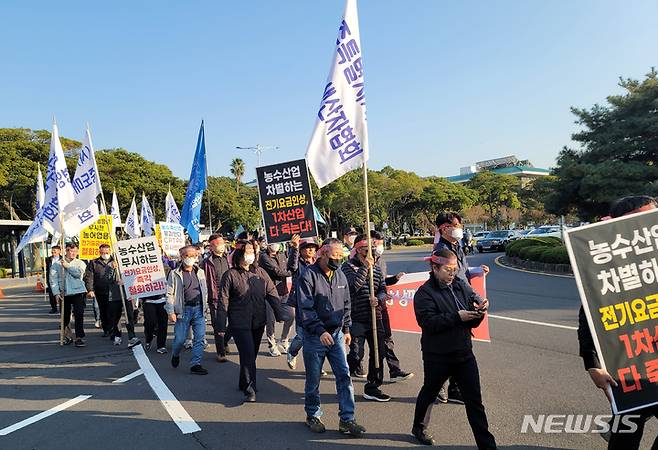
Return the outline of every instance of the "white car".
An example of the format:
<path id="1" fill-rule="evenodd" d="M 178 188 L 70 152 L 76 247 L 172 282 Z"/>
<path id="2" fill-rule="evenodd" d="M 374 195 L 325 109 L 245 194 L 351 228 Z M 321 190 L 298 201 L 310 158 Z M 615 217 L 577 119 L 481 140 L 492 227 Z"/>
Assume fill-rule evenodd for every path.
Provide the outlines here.
<path id="1" fill-rule="evenodd" d="M 559 226 L 541 226 L 529 232 L 525 237 L 529 238 L 532 237 L 556 237 L 562 239 L 562 233 Z"/>

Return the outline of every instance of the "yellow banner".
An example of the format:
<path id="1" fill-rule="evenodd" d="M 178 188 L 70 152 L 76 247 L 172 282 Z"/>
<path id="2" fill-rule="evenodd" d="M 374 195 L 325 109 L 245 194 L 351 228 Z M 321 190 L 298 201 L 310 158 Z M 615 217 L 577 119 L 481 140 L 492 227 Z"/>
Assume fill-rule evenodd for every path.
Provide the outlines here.
<path id="1" fill-rule="evenodd" d="M 111 246 L 110 233 L 112 229 L 112 215 L 101 215 L 98 221 L 92 224 L 80 232 L 80 248 L 79 255 L 80 259 L 91 260 L 99 257 L 99 246 L 102 244 L 106 244 Z"/>

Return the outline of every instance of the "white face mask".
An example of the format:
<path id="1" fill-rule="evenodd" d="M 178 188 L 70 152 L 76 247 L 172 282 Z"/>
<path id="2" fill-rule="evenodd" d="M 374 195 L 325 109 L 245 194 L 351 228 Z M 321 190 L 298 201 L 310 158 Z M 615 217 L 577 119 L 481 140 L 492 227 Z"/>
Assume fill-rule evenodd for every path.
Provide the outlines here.
<path id="1" fill-rule="evenodd" d="M 464 234 L 464 230 L 461 228 L 453 228 L 451 232 L 452 239 L 453 238 L 457 240 L 461 240 L 463 238 Z"/>
<path id="2" fill-rule="evenodd" d="M 254 263 L 255 259 L 255 255 L 253 254 L 245 254 L 244 256 L 244 260 L 246 264 L 250 265 Z"/>
<path id="3" fill-rule="evenodd" d="M 109 260 L 111 256 L 110 254 L 101 254 L 100 257 L 104 260 Z"/>
<path id="4" fill-rule="evenodd" d="M 384 251 L 384 245 L 378 245 L 375 249 L 375 255 L 379 257 L 379 256 L 383 255 Z"/>
<path id="5" fill-rule="evenodd" d="M 183 258 L 183 264 L 189 267 L 194 265 L 196 262 L 197 260 L 198 259 L 193 257 Z"/>

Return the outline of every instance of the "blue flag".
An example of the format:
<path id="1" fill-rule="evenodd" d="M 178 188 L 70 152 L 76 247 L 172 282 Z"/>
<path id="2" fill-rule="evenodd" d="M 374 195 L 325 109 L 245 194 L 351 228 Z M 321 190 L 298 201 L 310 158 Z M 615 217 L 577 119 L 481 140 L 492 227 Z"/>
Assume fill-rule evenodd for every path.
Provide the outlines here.
<path id="1" fill-rule="evenodd" d="M 203 120 L 202 122 L 198 137 L 197 145 L 188 186 L 183 207 L 180 223 L 187 231 L 192 243 L 199 242 L 200 220 L 203 192 L 207 186 L 207 178 L 206 158 L 204 128 Z"/>

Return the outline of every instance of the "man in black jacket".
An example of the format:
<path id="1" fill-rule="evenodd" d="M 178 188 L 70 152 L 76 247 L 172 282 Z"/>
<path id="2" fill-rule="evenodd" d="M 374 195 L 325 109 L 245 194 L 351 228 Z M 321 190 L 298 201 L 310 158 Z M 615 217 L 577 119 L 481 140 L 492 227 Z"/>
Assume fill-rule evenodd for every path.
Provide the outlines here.
<path id="1" fill-rule="evenodd" d="M 364 387 L 363 398 L 386 403 L 391 397 L 382 392 L 380 388 L 383 383 L 383 363 L 385 352 L 385 335 L 382 320 L 382 307 L 385 303 L 387 298 L 386 286 L 380 267 L 375 264 L 374 258 L 368 256 L 368 241 L 366 235 L 359 235 L 356 239 L 353 251 L 356 255 L 341 266 L 349 284 L 352 306 L 352 333 L 355 344 L 351 347 L 347 358 L 351 373 L 355 371 L 360 363 L 358 348 L 362 348 L 366 340 L 369 347 L 369 360 L 367 382 Z M 374 280 L 374 292 L 370 291 L 369 274 L 370 266 L 373 270 Z M 378 368 L 375 368 L 375 332 L 377 337 L 378 359 Z M 373 330 L 372 315 L 372 307 L 375 307 L 376 319 L 376 330 Z M 376 249 L 372 249 L 373 255 Z"/>
<path id="2" fill-rule="evenodd" d="M 467 417 L 479 449 L 495 449 L 496 445 L 494 437 L 488 430 L 488 423 L 481 397 L 480 383 L 476 359 L 472 351 L 471 330 L 479 325 L 483 319 L 488 306 L 488 301 L 479 297 L 468 284 L 458 277 L 458 258 L 448 249 L 442 249 L 432 254 L 430 279 L 419 288 L 414 297 L 414 309 L 417 321 L 422 331 L 421 340 L 421 348 L 424 370 L 424 383 L 417 397 L 412 433 L 424 445 L 433 445 L 434 439 L 427 431 L 432 406 L 442 385 L 448 377 L 453 377 L 458 382 L 465 402 Z"/>
<path id="3" fill-rule="evenodd" d="M 48 292 L 51 309 L 49 313 L 52 314 L 57 314 L 58 312 L 57 301 L 56 297 L 52 292 L 51 286 L 50 271 L 53 263 L 58 261 L 61 257 L 61 247 L 58 245 L 56 245 L 51 248 L 51 256 L 46 258 L 46 278 L 47 292 Z"/>
<path id="4" fill-rule="evenodd" d="M 326 431 L 321 419 L 322 414 L 319 389 L 323 361 L 328 359 L 335 377 L 339 409 L 339 431 L 356 436 L 363 434 L 366 430 L 354 420 L 355 406 L 353 389 L 345 354 L 345 346 L 350 344 L 351 304 L 347 279 L 340 269 L 343 252 L 342 243 L 336 239 L 331 238 L 324 242 L 316 262 L 306 268 L 299 280 L 298 295 L 298 304 L 301 309 L 302 325 L 304 336 L 303 354 L 306 371 L 305 394 L 304 398 L 307 426 L 313 431 L 319 433 Z"/>
<path id="5" fill-rule="evenodd" d="M 101 326 L 103 330 L 103 337 L 108 337 L 111 327 L 108 312 L 109 308 L 108 304 L 109 300 L 110 290 L 115 283 L 114 259 L 111 253 L 111 247 L 107 244 L 103 244 L 99 246 L 100 257 L 89 262 L 85 273 L 84 280 L 87 291 L 87 298 L 92 299 L 96 298 L 100 313 Z"/>
<path id="6" fill-rule="evenodd" d="M 220 335 L 219 330 L 225 328 L 227 316 L 223 303 L 219 301 L 219 291 L 223 275 L 227 272 L 230 266 L 227 258 L 226 245 L 224 238 L 220 234 L 215 234 L 210 236 L 208 240 L 210 252 L 201 262 L 200 267 L 204 270 L 208 291 L 208 303 L 214 335 L 216 351 L 216 357 L 218 362 L 227 362 L 226 349 L 231 336 L 225 335 Z M 221 327 L 219 321 L 223 324 Z"/>
<path id="7" fill-rule="evenodd" d="M 287 352 L 289 344 L 288 337 L 294 321 L 294 316 L 290 310 L 286 303 L 289 292 L 287 284 L 287 277 L 291 277 L 291 273 L 288 269 L 288 260 L 285 254 L 280 250 L 281 244 L 278 243 L 274 244 L 268 244 L 266 250 L 260 253 L 259 266 L 264 269 L 269 276 L 276 287 L 282 306 L 290 316 L 290 319 L 284 322 L 281 334 L 281 339 L 277 342 L 275 335 L 275 324 L 276 322 L 273 310 L 268 303 L 267 310 L 267 320 L 266 331 L 268 343 L 268 349 L 270 356 L 275 357 Z"/>
<path id="8" fill-rule="evenodd" d="M 603 390 L 609 402 L 608 391 L 608 385 L 616 386 L 617 384 L 613 377 L 601 366 L 598 355 L 584 310 L 581 305 L 579 312 L 579 325 L 578 329 L 579 351 L 580 355 L 583 360 L 585 368 L 588 372 L 595 386 Z M 652 416 L 658 417 L 658 407 L 650 407 L 631 412 L 629 417 L 625 419 L 637 424 L 636 432 L 630 433 L 614 433 L 610 434 L 608 449 L 638 449 L 643 433 L 645 421 Z M 629 196 L 618 200 L 611 206 L 610 217 L 614 218 L 658 208 L 658 203 L 655 198 L 648 196 Z M 658 448 L 658 436 L 651 447 Z"/>

